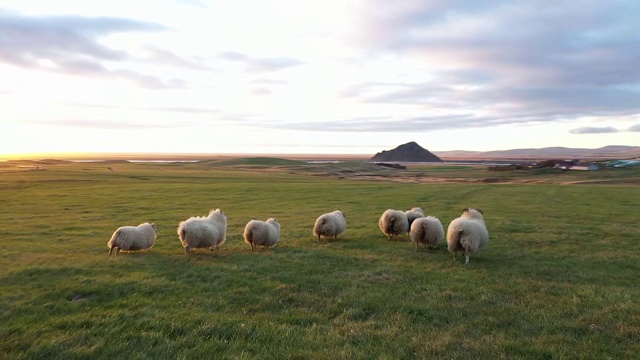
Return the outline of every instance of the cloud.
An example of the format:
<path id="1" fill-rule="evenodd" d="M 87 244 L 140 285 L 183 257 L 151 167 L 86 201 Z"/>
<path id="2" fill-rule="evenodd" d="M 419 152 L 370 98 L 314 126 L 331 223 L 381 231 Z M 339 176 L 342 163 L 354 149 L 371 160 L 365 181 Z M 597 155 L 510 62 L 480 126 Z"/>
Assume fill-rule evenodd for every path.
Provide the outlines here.
<path id="1" fill-rule="evenodd" d="M 222 52 L 218 54 L 219 58 L 224 60 L 243 63 L 246 67 L 247 71 L 259 73 L 270 72 L 276 71 L 304 64 L 304 62 L 300 60 L 288 57 L 278 57 L 254 58 L 242 53 L 232 52 Z"/>
<path id="2" fill-rule="evenodd" d="M 360 29 L 349 36 L 352 46 L 359 48 L 365 58 L 380 57 L 395 58 L 421 65 L 429 81 L 402 84 L 373 82 L 346 89 L 339 96 L 353 98 L 366 103 L 418 105 L 441 110 L 468 108 L 480 113 L 490 113 L 497 108 L 516 123 L 536 118 L 540 121 L 568 121 L 585 116 L 640 113 L 640 66 L 640 38 L 635 37 L 640 3 L 622 1 L 582 3 L 579 7 L 563 2 L 542 5 L 539 1 L 429 1 L 411 0 L 391 4 L 382 0 L 366 1 L 356 12 L 353 28 Z M 519 116 L 526 112 L 531 116 Z"/>
<path id="3" fill-rule="evenodd" d="M 30 119 L 24 120 L 24 123 L 38 125 L 49 125 L 72 128 L 101 129 L 114 129 L 118 130 L 141 129 L 172 129 L 188 127 L 193 127 L 207 125 L 207 123 L 200 120 L 194 119 L 167 120 L 163 121 L 143 120 L 137 119 L 134 121 L 108 119 L 88 118 L 82 118 L 61 119 Z"/>
<path id="4" fill-rule="evenodd" d="M 173 66 L 179 68 L 183 68 L 201 71 L 208 71 L 213 69 L 203 63 L 205 62 L 201 59 L 189 59 L 178 55 L 168 50 L 155 47 L 151 46 L 144 46 L 150 56 L 148 60 L 151 62 L 158 62 L 167 65 Z"/>
<path id="5" fill-rule="evenodd" d="M 272 90 L 269 89 L 264 87 L 255 87 L 250 89 L 250 93 L 254 96 L 264 96 L 269 95 L 273 93 Z"/>
<path id="6" fill-rule="evenodd" d="M 570 133 L 575 134 L 592 134 L 611 133 L 615 133 L 619 131 L 618 129 L 611 127 L 580 127 L 582 128 L 578 128 L 570 130 Z"/>
<path id="7" fill-rule="evenodd" d="M 221 112 L 221 110 L 212 108 L 192 107 L 153 107 L 149 108 L 138 108 L 141 110 L 149 110 L 167 112 L 185 113 L 194 114 L 217 114 Z"/>
<path id="8" fill-rule="evenodd" d="M 119 63 L 136 59 L 126 51 L 116 50 L 100 43 L 99 39 L 112 34 L 132 32 L 156 32 L 169 30 L 165 26 L 155 23 L 112 17 L 55 16 L 27 16 L 0 10 L 0 49 L 0 61 L 16 66 L 29 69 L 36 69 L 90 77 L 115 77 L 130 80 L 144 87 L 153 89 L 182 87 L 186 84 L 178 79 L 163 80 L 157 77 L 123 69 L 111 69 L 104 64 L 108 63 Z M 194 65 L 159 49 L 148 48 L 156 58 L 163 58 L 169 63 L 193 67 Z"/>
<path id="9" fill-rule="evenodd" d="M 278 88 L 280 88 L 289 84 L 289 82 L 281 80 L 268 79 L 264 78 L 253 79 L 249 83 L 253 86 L 249 89 L 249 93 L 253 96 L 266 96 L 274 94 Z"/>
<path id="10" fill-rule="evenodd" d="M 179 79 L 174 79 L 164 80 L 158 77 L 150 75 L 141 74 L 137 72 L 133 71 L 125 70 L 118 70 L 116 71 L 111 71 L 107 72 L 108 74 L 115 75 L 122 78 L 127 79 L 136 83 L 140 86 L 145 88 L 152 89 L 177 89 L 186 87 L 186 81 Z"/>
<path id="11" fill-rule="evenodd" d="M 131 129 L 154 128 L 164 128 L 169 126 L 158 124 L 137 121 L 133 122 L 112 120 L 96 119 L 80 118 L 78 119 L 58 119 L 36 120 L 25 120 L 24 123 L 42 125 L 50 125 L 66 127 L 99 129 Z"/>
<path id="12" fill-rule="evenodd" d="M 219 114 L 222 110 L 214 108 L 194 107 L 189 107 L 185 106 L 179 107 L 128 107 L 108 105 L 97 104 L 75 103 L 67 103 L 63 105 L 88 108 L 104 109 L 125 110 L 150 111 L 167 112 L 174 113 L 197 114 Z"/>
<path id="13" fill-rule="evenodd" d="M 251 81 L 252 84 L 269 85 L 285 85 L 289 84 L 287 81 L 271 79 L 261 78 L 257 79 L 255 79 Z"/>
<path id="14" fill-rule="evenodd" d="M 633 132 L 640 132 L 640 124 L 635 124 L 637 125 L 634 125 L 629 128 L 628 127 L 628 131 Z"/>
<path id="15" fill-rule="evenodd" d="M 382 133 L 401 132 L 422 132 L 456 128 L 471 128 L 485 126 L 496 126 L 511 122 L 511 119 L 505 119 L 498 117 L 491 118 L 489 117 L 481 118 L 471 114 L 455 114 L 451 115 L 410 117 L 395 117 L 381 116 L 359 117 L 344 118 L 336 120 L 316 120 L 312 122 L 299 122 L 271 121 L 262 123 L 274 127 L 307 131 L 352 132 L 378 132 Z"/>

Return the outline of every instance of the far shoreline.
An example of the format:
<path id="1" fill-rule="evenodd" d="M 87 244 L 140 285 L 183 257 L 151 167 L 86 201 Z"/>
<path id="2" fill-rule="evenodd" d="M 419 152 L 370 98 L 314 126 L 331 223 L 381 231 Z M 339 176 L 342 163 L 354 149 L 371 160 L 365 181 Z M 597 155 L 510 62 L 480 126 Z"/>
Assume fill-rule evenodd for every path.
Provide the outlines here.
<path id="1" fill-rule="evenodd" d="M 36 154 L 18 154 L 4 155 L 0 154 L 0 161 L 27 160 L 39 161 L 48 160 L 57 160 L 70 161 L 74 160 L 85 161 L 117 161 L 132 160 L 139 161 L 143 160 L 156 161 L 196 161 L 219 160 L 262 157 L 273 158 L 279 158 L 295 160 L 329 160 L 334 161 L 365 160 L 369 159 L 374 155 L 360 154 L 279 154 L 275 153 L 271 154 L 259 153 L 46 153 L 48 154 L 40 153 Z"/>
<path id="2" fill-rule="evenodd" d="M 375 154 L 303 154 L 281 153 L 35 153 L 31 154 L 0 154 L 0 162 L 11 161 L 122 161 L 130 160 L 135 161 L 165 162 L 225 160 L 243 158 L 277 158 L 302 161 L 370 161 Z M 563 157 L 546 155 L 542 156 L 532 154 L 516 156 L 498 156 L 475 154 L 461 154 L 456 156 L 438 155 L 438 151 L 432 153 L 441 159 L 443 163 L 459 162 L 480 163 L 484 162 L 517 163 L 533 162 L 554 159 L 563 159 Z M 598 156 L 582 156 L 578 158 L 583 161 L 603 161 L 624 158 L 626 156 L 614 156 L 609 154 Z M 441 162 L 433 162 L 437 164 Z"/>

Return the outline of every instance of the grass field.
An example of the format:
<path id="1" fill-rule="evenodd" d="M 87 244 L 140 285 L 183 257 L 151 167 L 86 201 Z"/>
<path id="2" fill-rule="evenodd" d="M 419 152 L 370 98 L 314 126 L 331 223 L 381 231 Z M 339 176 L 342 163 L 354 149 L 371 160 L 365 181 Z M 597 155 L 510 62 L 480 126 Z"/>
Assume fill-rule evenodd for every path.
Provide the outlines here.
<path id="1" fill-rule="evenodd" d="M 640 168 L 576 173 L 536 172 L 489 173 L 483 167 L 446 165 L 395 170 L 354 163 L 312 165 L 281 159 L 243 159 L 163 164 L 115 162 L 102 163 L 34 162 L 0 163 L 0 246 L 0 359 L 77 359 L 84 358 L 171 359 L 222 358 L 297 359 L 638 359 L 640 352 L 640 254 Z M 443 245 L 431 252 L 415 251 L 410 241 L 388 241 L 376 225 L 380 214 L 388 208 L 406 209 L 419 205 L 446 225 L 466 207 L 482 208 L 492 240 L 480 256 L 472 255 L 470 266 L 454 261 Z M 177 223 L 193 215 L 206 215 L 211 208 L 221 208 L 228 216 L 227 242 L 216 252 L 199 249 L 186 257 L 176 234 Z M 106 243 L 116 227 L 154 221 L 158 227 L 157 243 L 150 251 L 109 256 Z M 283 232 L 276 248 L 252 252 L 241 236 L 245 224 L 251 219 L 264 219 L 278 217 Z M 317 215 L 337 209 L 347 214 L 347 231 L 337 240 L 324 244 L 316 242 L 311 231 Z"/>

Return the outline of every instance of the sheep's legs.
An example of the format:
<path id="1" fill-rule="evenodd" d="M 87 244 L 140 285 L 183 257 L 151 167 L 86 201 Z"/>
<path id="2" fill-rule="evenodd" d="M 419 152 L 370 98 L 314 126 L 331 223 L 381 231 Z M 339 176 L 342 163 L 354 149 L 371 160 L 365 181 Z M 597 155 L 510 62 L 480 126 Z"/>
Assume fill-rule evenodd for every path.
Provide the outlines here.
<path id="1" fill-rule="evenodd" d="M 252 251 L 255 251 L 255 245 L 252 241 L 251 243 L 251 247 Z"/>
<path id="2" fill-rule="evenodd" d="M 109 255 L 111 255 L 113 250 L 115 247 L 116 246 L 111 246 L 111 247 L 109 251 Z"/>
<path id="3" fill-rule="evenodd" d="M 186 246 L 185 249 L 185 255 L 189 255 L 190 254 L 190 250 L 189 246 Z"/>
<path id="4" fill-rule="evenodd" d="M 467 253 L 465 253 L 465 265 L 469 265 L 469 254 Z"/>

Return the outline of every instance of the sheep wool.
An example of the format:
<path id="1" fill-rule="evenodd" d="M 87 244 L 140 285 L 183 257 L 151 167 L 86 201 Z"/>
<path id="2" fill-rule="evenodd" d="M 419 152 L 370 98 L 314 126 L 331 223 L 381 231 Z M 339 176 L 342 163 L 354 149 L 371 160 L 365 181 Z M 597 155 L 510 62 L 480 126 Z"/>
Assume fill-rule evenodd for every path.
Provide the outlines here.
<path id="1" fill-rule="evenodd" d="M 428 249 L 435 249 L 440 242 L 444 239 L 444 229 L 439 219 L 433 216 L 428 216 L 415 219 L 412 224 L 410 230 L 410 238 L 415 244 L 415 250 L 417 251 L 419 245 L 424 245 L 425 251 Z"/>
<path id="2" fill-rule="evenodd" d="M 390 241 L 394 236 L 397 241 L 399 235 L 402 234 L 407 233 L 409 230 L 408 220 L 405 212 L 398 210 L 391 209 L 387 209 L 381 216 L 379 220 L 379 228 L 388 238 Z"/>
<path id="3" fill-rule="evenodd" d="M 143 223 L 137 226 L 123 226 L 118 228 L 113 234 L 107 245 L 109 248 L 109 255 L 111 255 L 114 248 L 116 248 L 115 256 L 117 256 L 120 250 L 127 251 L 133 251 L 150 249 L 154 245 L 157 233 L 157 229 L 154 223 Z"/>
<path id="4" fill-rule="evenodd" d="M 409 230 L 411 229 L 411 226 L 414 220 L 418 218 L 421 218 L 425 216 L 424 213 L 423 209 L 420 207 L 414 207 L 409 210 L 405 211 L 408 220 Z"/>
<path id="5" fill-rule="evenodd" d="M 469 265 L 469 254 L 472 252 L 478 253 L 479 251 L 487 246 L 489 239 L 489 233 L 484 221 L 484 217 L 482 211 L 478 209 L 467 208 L 462 211 L 461 216 L 451 221 L 447 230 L 447 237 L 448 251 L 454 254 L 454 261 L 458 252 L 465 254 L 465 264 Z"/>
<path id="6" fill-rule="evenodd" d="M 254 252 L 257 246 L 262 246 L 263 249 L 270 247 L 274 247 L 279 240 L 280 236 L 280 225 L 275 218 L 270 218 L 265 221 L 257 220 L 250 220 L 245 226 L 243 235 L 245 242 L 251 245 L 252 252 L 253 250 Z"/>
<path id="7" fill-rule="evenodd" d="M 336 239 L 338 235 L 344 232 L 346 228 L 346 218 L 343 212 L 336 210 L 335 211 L 328 213 L 323 214 L 318 217 L 315 222 L 313 230 L 313 234 L 318 238 L 318 241 L 321 241 L 321 237 L 327 238 L 331 238 Z"/>
<path id="8" fill-rule="evenodd" d="M 203 217 L 199 216 L 190 218 L 179 223 L 177 233 L 182 244 L 185 249 L 185 255 L 189 254 L 191 249 L 202 248 L 218 249 L 226 240 L 227 224 L 227 217 L 220 209 L 210 210 L 209 216 Z"/>

